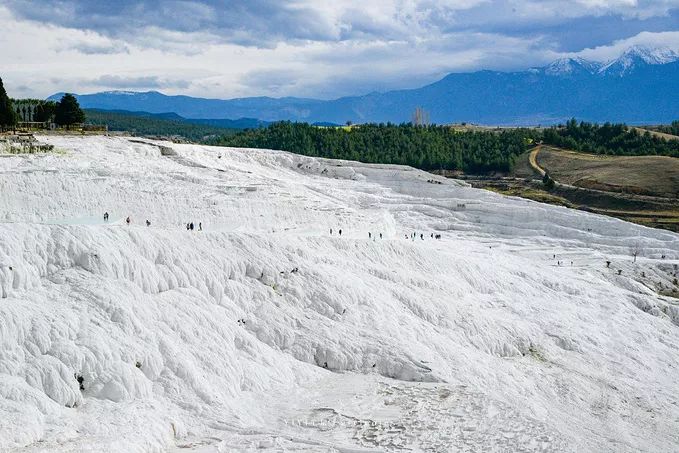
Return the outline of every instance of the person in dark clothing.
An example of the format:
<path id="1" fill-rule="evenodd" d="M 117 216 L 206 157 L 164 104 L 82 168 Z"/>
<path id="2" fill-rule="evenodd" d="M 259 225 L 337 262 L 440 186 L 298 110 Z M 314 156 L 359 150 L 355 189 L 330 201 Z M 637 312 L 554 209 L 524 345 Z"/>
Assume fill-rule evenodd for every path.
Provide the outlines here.
<path id="1" fill-rule="evenodd" d="M 342 231 L 340 228 L 338 232 L 339 234 L 340 237 L 342 235 Z"/>
<path id="2" fill-rule="evenodd" d="M 331 227 L 330 229 L 330 235 L 334 234 L 333 233 L 333 229 Z"/>
<path id="3" fill-rule="evenodd" d="M 190 229 L 190 224 L 188 223 L 187 222 L 186 227 L 187 231 L 191 230 Z"/>
<path id="4" fill-rule="evenodd" d="M 194 229 L 194 225 L 192 221 L 189 225 L 190 225 L 190 230 L 193 231 Z"/>
<path id="5" fill-rule="evenodd" d="M 369 240 L 372 236 L 371 235 L 371 232 L 369 232 Z"/>
<path id="6" fill-rule="evenodd" d="M 201 231 L 202 231 L 202 222 L 199 222 L 199 225 L 198 230 Z"/>
<path id="7" fill-rule="evenodd" d="M 104 221 L 108 221 L 109 217 L 109 216 L 108 212 L 105 212 L 104 215 Z"/>
<path id="8" fill-rule="evenodd" d="M 424 240 L 423 234 L 420 234 L 421 240 Z"/>
<path id="9" fill-rule="evenodd" d="M 379 233 L 379 236 L 381 240 L 382 238 L 382 233 Z"/>
<path id="10" fill-rule="evenodd" d="M 147 218 L 146 222 L 146 226 L 148 227 L 152 224 L 151 223 Z"/>
<path id="11" fill-rule="evenodd" d="M 131 222 L 131 220 L 129 216 L 126 218 L 126 223 L 129 225 Z"/>

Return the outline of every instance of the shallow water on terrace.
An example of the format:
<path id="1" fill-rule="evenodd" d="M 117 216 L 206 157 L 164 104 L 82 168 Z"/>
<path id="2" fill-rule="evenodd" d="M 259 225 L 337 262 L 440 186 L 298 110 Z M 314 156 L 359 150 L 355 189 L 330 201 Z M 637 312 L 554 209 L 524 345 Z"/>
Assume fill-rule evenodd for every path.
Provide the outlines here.
<path id="1" fill-rule="evenodd" d="M 60 219 L 48 220 L 43 223 L 50 225 L 97 225 L 118 224 L 123 222 L 125 220 L 122 218 L 110 218 L 108 222 L 104 221 L 102 217 L 94 217 L 87 216 L 83 217 L 69 218 Z"/>

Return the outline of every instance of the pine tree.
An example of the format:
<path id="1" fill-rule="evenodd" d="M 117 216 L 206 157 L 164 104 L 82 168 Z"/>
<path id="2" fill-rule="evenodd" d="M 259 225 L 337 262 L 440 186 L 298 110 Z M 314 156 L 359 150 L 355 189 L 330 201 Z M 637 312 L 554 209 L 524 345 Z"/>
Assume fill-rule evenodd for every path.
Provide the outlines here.
<path id="1" fill-rule="evenodd" d="M 57 104 L 55 110 L 55 122 L 61 126 L 67 126 L 67 128 L 74 124 L 85 122 L 85 115 L 74 95 L 66 93 Z"/>
<path id="2" fill-rule="evenodd" d="M 14 109 L 13 104 L 11 100 L 8 96 L 6 92 L 1 78 L 0 79 L 0 130 L 10 128 L 16 125 L 17 119 L 17 115 Z"/>
<path id="3" fill-rule="evenodd" d="M 37 106 L 34 120 L 40 122 L 47 122 L 51 120 L 55 113 L 56 105 L 55 101 L 43 101 Z"/>

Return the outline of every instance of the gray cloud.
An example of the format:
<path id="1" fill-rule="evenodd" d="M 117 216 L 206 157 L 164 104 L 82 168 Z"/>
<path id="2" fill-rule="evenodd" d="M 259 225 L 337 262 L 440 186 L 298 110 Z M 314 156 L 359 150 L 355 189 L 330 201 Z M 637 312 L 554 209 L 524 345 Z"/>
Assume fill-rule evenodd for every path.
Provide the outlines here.
<path id="1" fill-rule="evenodd" d="M 100 44 L 88 42 L 78 42 L 60 50 L 73 50 L 86 55 L 105 55 L 125 53 L 129 53 L 129 48 L 125 45 L 120 43 Z"/>
<path id="2" fill-rule="evenodd" d="M 304 77 L 303 71 L 287 70 L 278 70 L 267 69 L 251 71 L 243 75 L 238 81 L 243 85 L 252 88 L 256 87 L 272 94 L 282 94 L 291 91 L 291 88 L 297 86 Z"/>
<path id="3" fill-rule="evenodd" d="M 641 31 L 665 31 L 676 28 L 679 0 L 456 0 L 445 2 L 424 0 L 381 2 L 378 7 L 350 2 L 339 2 L 328 7 L 319 2 L 303 0 L 286 1 L 278 0 L 145 0 L 141 1 L 125 0 L 41 0 L 38 7 L 32 0 L 4 0 L 6 5 L 17 17 L 71 28 L 93 30 L 107 36 L 126 40 L 143 46 L 157 47 L 172 41 L 179 45 L 186 33 L 197 33 L 216 41 L 248 46 L 271 47 L 282 41 L 403 40 L 417 39 L 471 30 L 486 33 L 506 33 L 513 36 L 533 36 L 541 34 L 551 37 L 561 48 L 570 47 L 564 41 L 579 36 L 573 30 L 588 30 L 598 37 L 599 41 L 629 37 Z M 174 40 L 169 32 L 179 33 Z M 161 39 L 154 39 L 155 34 L 161 34 Z"/>
<path id="4" fill-rule="evenodd" d="M 679 2 L 657 2 L 661 4 L 665 3 L 665 8 L 646 1 L 640 1 L 638 8 L 631 9 L 622 7 L 605 10 L 580 7 L 559 15 L 559 7 L 564 8 L 563 4 L 548 1 L 542 3 L 542 8 L 536 8 L 537 12 L 527 9 L 531 2 L 525 2 L 525 6 L 517 8 L 517 3 L 489 4 L 457 13 L 453 21 L 440 25 L 445 31 L 493 33 L 508 36 L 527 38 L 539 36 L 553 44 L 556 51 L 573 52 L 589 47 L 607 44 L 613 41 L 631 37 L 641 32 L 659 32 L 679 30 Z"/>
<path id="5" fill-rule="evenodd" d="M 20 18 L 72 28 L 92 30 L 111 37 L 128 39 L 136 43 L 140 37 L 143 43 L 144 34 L 155 29 L 184 33 L 208 33 L 224 41 L 242 45 L 268 47 L 280 40 L 326 40 L 334 38 L 329 32 L 330 26 L 325 17 L 313 8 L 272 0 L 220 0 L 210 1 L 148 0 L 144 1 L 118 0 L 114 2 L 107 0 L 68 1 L 64 0 L 41 0 L 39 7 L 34 2 L 22 0 L 6 0 L 6 6 Z"/>
<path id="6" fill-rule="evenodd" d="M 191 85 L 187 80 L 167 79 L 162 79 L 156 76 L 131 76 L 105 75 L 94 79 L 88 80 L 86 84 L 91 85 L 119 89 L 148 89 L 173 88 L 187 88 Z"/>

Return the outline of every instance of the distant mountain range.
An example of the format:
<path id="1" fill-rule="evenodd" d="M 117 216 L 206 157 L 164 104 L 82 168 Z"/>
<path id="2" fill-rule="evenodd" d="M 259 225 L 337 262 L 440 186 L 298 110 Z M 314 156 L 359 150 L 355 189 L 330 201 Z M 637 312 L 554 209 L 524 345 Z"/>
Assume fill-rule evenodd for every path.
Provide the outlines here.
<path id="1" fill-rule="evenodd" d="M 109 112 L 126 116 L 148 118 L 172 121 L 230 129 L 242 129 L 263 127 L 267 126 L 269 122 L 251 118 L 228 119 L 218 118 L 213 119 L 187 118 L 181 116 L 174 112 L 170 112 L 154 113 L 146 111 L 132 111 L 116 109 L 91 108 L 94 110 Z M 83 108 L 88 109 L 88 106 L 83 105 Z"/>
<path id="2" fill-rule="evenodd" d="M 342 124 L 346 122 L 407 122 L 416 107 L 421 106 L 429 113 L 431 121 L 437 123 L 466 122 L 497 125 L 533 125 L 563 122 L 572 117 L 596 122 L 611 121 L 632 123 L 663 123 L 679 119 L 679 54 L 667 49 L 632 47 L 615 60 L 605 63 L 592 62 L 579 58 L 560 59 L 546 66 L 517 72 L 481 71 L 469 73 L 453 73 L 436 82 L 417 89 L 400 90 L 327 100 L 288 97 L 282 98 L 256 97 L 225 100 L 165 95 L 156 91 L 145 92 L 111 91 L 77 96 L 83 107 L 114 110 L 141 111 L 155 113 L 173 112 L 185 118 L 206 120 L 252 118 L 264 121 L 286 120 Z M 49 98 L 60 99 L 60 93 Z"/>

